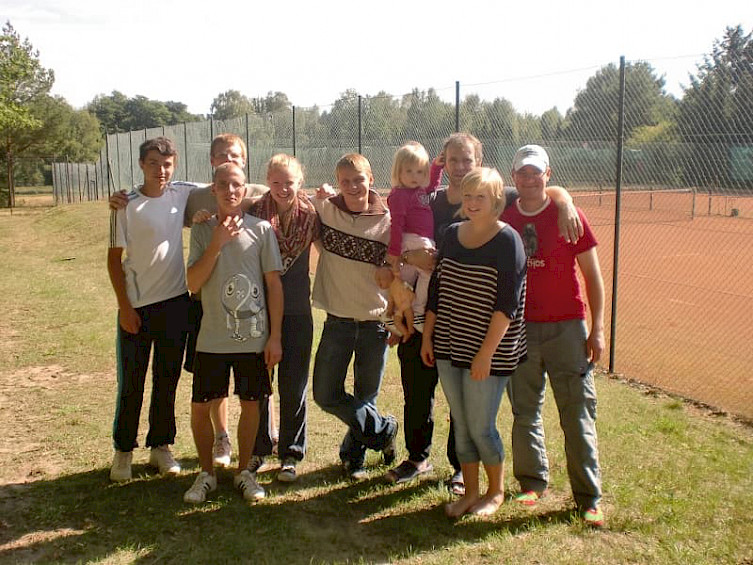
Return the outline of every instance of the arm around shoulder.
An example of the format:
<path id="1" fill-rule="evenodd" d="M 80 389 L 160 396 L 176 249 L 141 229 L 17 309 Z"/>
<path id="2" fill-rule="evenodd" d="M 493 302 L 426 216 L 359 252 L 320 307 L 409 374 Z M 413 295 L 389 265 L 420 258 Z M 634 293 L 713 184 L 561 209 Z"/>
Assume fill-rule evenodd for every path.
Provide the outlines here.
<path id="1" fill-rule="evenodd" d="M 558 208 L 558 224 L 560 236 L 570 243 L 576 243 L 579 238 L 583 236 L 584 230 L 580 217 L 574 204 L 573 199 L 569 192 L 562 187 L 558 186 L 548 186 L 545 191 Z"/>

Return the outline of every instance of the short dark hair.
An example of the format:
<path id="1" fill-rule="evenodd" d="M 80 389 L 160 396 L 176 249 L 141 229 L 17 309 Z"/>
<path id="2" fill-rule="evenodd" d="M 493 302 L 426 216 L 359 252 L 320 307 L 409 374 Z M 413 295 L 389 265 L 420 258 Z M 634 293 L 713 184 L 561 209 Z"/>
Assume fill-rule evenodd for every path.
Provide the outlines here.
<path id="1" fill-rule="evenodd" d="M 149 139 L 142 143 L 139 148 L 139 161 L 143 162 L 148 152 L 152 150 L 157 150 L 161 156 L 177 156 L 177 149 L 173 141 L 166 137 L 161 136 L 151 139 Z"/>

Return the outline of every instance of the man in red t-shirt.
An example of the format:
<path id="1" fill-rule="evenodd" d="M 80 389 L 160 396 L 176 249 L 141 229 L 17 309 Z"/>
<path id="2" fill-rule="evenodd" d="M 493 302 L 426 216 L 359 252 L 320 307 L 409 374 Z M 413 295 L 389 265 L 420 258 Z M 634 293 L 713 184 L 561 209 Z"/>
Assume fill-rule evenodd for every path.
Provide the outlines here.
<path id="1" fill-rule="evenodd" d="M 597 242 L 583 212 L 578 210 L 584 229 L 584 236 L 575 243 L 569 243 L 559 236 L 557 228 L 557 209 L 545 192 L 551 173 L 548 155 L 542 147 L 528 144 L 517 151 L 513 162 L 512 177 L 520 197 L 501 217 L 519 232 L 523 240 L 527 256 L 527 289 L 525 313 L 529 360 L 519 365 L 507 386 L 514 416 L 512 443 L 514 474 L 522 487 L 516 501 L 531 506 L 547 491 L 549 473 L 541 414 L 548 373 L 565 438 L 568 475 L 577 507 L 587 524 L 599 527 L 605 522 L 600 505 L 601 483 L 595 422 L 596 414 L 596 396 L 592 369 L 604 350 L 603 312 L 604 308 L 604 289 L 596 249 Z M 582 295 L 576 267 L 580 268 L 586 285 L 586 294 L 591 313 L 591 329 L 587 331 L 586 308 Z"/>

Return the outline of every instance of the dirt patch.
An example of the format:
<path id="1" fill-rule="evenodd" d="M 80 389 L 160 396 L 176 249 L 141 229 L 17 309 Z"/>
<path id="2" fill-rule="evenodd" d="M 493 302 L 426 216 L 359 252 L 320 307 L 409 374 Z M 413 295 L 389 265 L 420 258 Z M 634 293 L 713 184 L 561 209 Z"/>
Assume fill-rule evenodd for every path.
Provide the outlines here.
<path id="1" fill-rule="evenodd" d="M 53 397 L 61 388 L 91 381 L 102 381 L 102 375 L 90 375 L 74 374 L 57 365 L 44 366 L 28 367 L 7 373 L 0 373 L 0 429 L 4 430 L 0 444 L 0 485 L 28 483 L 46 477 L 58 475 L 62 466 L 61 455 L 50 448 L 45 440 L 45 431 L 60 425 L 57 414 L 50 410 L 40 410 L 39 405 L 53 405 Z"/>

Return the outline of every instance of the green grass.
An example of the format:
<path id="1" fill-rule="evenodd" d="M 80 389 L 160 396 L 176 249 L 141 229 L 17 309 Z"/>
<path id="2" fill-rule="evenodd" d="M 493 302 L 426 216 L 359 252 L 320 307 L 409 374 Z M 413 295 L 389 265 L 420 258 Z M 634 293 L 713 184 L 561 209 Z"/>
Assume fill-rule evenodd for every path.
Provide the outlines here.
<path id="1" fill-rule="evenodd" d="M 0 430 L 0 562 L 50 562 L 123 563 L 137 562 L 384 563 L 753 563 L 753 431 L 748 427 L 702 412 L 673 398 L 646 393 L 604 376 L 598 376 L 600 447 L 608 527 L 602 531 L 588 531 L 573 517 L 562 442 L 552 398 L 546 399 L 545 422 L 552 474 L 552 494 L 531 511 L 507 502 L 493 518 L 447 521 L 440 506 L 450 499 L 441 482 L 450 471 L 443 453 L 447 430 L 447 407 L 438 390 L 436 442 L 432 460 L 436 471 L 423 481 L 398 487 L 384 484 L 377 454 L 369 454 L 369 480 L 355 484 L 342 479 L 337 466 L 337 446 L 345 427 L 309 403 L 309 453 L 300 468 L 300 480 L 289 487 L 274 481 L 274 471 L 261 475 L 269 497 L 251 508 L 232 490 L 229 471 L 220 474 L 220 485 L 208 504 L 195 507 L 182 503 L 182 494 L 192 482 L 197 463 L 189 426 L 190 377 L 184 374 L 178 394 L 178 436 L 175 450 L 186 471 L 176 479 L 161 479 L 145 468 L 146 450 L 136 450 L 135 481 L 112 486 L 107 477 L 111 454 L 110 430 L 115 392 L 114 359 L 115 302 L 105 271 L 108 211 L 100 202 L 0 216 Z M 402 394 L 396 357 L 392 352 L 379 403 L 385 411 L 402 415 Z M 505 398 L 498 422 L 508 449 L 511 415 Z M 517 488 L 508 469 L 507 490 L 512 493 Z M 231 400 L 231 423 L 237 415 L 237 403 Z"/>

